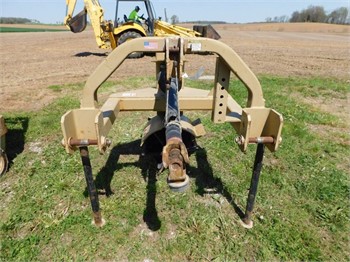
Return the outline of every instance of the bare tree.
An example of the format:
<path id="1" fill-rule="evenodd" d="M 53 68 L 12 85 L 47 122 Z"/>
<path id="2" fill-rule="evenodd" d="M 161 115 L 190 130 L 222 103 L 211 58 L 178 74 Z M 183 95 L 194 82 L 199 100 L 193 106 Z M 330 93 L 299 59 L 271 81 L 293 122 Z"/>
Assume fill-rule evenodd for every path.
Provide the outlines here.
<path id="1" fill-rule="evenodd" d="M 171 19 L 171 24 L 175 24 L 179 23 L 179 19 L 177 15 L 172 15 L 170 19 Z"/>
<path id="2" fill-rule="evenodd" d="M 279 21 L 280 23 L 284 23 L 288 22 L 289 19 L 288 16 L 284 15 L 279 17 Z"/>
<path id="3" fill-rule="evenodd" d="M 300 13 L 298 11 L 294 11 L 291 16 L 290 21 L 291 22 L 300 22 Z"/>
<path id="4" fill-rule="evenodd" d="M 323 7 L 321 6 L 312 6 L 312 5 L 305 9 L 300 12 L 297 11 L 293 12 L 292 16 L 291 17 L 290 22 L 326 22 L 327 20 L 327 15 L 326 15 Z"/>
<path id="5" fill-rule="evenodd" d="M 337 9 L 332 12 L 331 13 L 328 17 L 328 21 L 329 23 L 340 24 L 345 24 L 349 13 L 347 8 L 346 7 L 342 7 Z"/>
<path id="6" fill-rule="evenodd" d="M 310 22 L 326 22 L 326 20 L 327 16 L 326 16 L 324 8 L 321 6 L 309 6 L 307 10 L 305 11 L 308 13 L 308 17 L 310 17 L 309 23 Z"/>
<path id="7" fill-rule="evenodd" d="M 34 21 L 26 18 L 10 17 L 0 17 L 0 24 L 23 24 L 32 23 L 30 22 Z M 36 19 L 35 21 L 37 21 Z"/>

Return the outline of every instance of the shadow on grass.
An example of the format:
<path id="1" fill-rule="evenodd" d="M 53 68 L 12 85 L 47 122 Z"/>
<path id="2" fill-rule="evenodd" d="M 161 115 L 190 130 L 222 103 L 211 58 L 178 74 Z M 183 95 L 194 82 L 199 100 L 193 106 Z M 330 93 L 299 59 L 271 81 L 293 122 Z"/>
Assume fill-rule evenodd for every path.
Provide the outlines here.
<path id="1" fill-rule="evenodd" d="M 111 182 L 115 172 L 130 165 L 139 167 L 143 177 L 147 183 L 146 190 L 147 188 L 146 205 L 143 215 L 143 218 L 149 229 L 155 231 L 159 230 L 161 226 L 161 222 L 159 218 L 155 203 L 157 193 L 156 186 L 158 169 L 157 168 L 157 160 L 160 161 L 153 155 L 144 155 L 141 147 L 140 146 L 140 139 L 132 142 L 118 145 L 113 148 L 104 167 L 99 172 L 96 177 L 95 183 L 99 194 L 104 194 L 108 197 L 113 194 L 111 187 Z M 190 166 L 187 167 L 188 172 L 191 177 L 195 178 L 197 188 L 196 192 L 201 195 L 219 193 L 223 195 L 232 206 L 237 214 L 242 219 L 245 215 L 235 202 L 232 196 L 226 189 L 221 179 L 214 177 L 212 168 L 208 162 L 206 150 L 200 147 L 195 153 L 198 168 Z M 120 155 L 140 155 L 138 161 L 129 163 L 118 163 Z M 85 190 L 85 196 L 88 196 L 87 190 Z"/>
<path id="2" fill-rule="evenodd" d="M 27 131 L 28 127 L 29 119 L 28 117 L 15 117 L 11 118 L 5 118 L 5 123 L 8 129 L 8 131 L 6 135 L 6 153 L 9 161 L 9 165 L 8 169 L 10 169 L 13 163 L 13 161 L 17 156 L 18 155 L 23 152 L 25 143 L 25 135 Z"/>
<path id="3" fill-rule="evenodd" d="M 157 172 L 156 161 L 152 155 L 144 155 L 140 146 L 141 141 L 140 139 L 132 142 L 118 145 L 113 148 L 105 165 L 96 176 L 96 186 L 99 193 L 106 194 L 107 197 L 113 194 L 111 187 L 111 182 L 115 172 L 127 166 L 138 166 L 141 170 L 142 175 L 147 183 L 146 190 L 147 188 L 146 206 L 144 211 L 143 218 L 149 229 L 155 231 L 159 230 L 161 226 L 161 222 L 158 216 L 155 203 L 157 191 L 156 190 Z M 138 155 L 140 156 L 138 161 L 129 163 L 118 163 L 120 155 Z M 87 197 L 87 189 L 85 193 Z"/>
<path id="4" fill-rule="evenodd" d="M 240 208 L 235 202 L 232 196 L 225 187 L 221 179 L 217 177 L 214 177 L 212 168 L 208 161 L 206 149 L 199 147 L 195 154 L 197 164 L 197 168 L 190 166 L 188 168 L 188 172 L 190 177 L 194 177 L 196 182 L 197 189 L 196 192 L 202 196 L 205 194 L 219 194 L 223 195 L 232 206 L 235 211 L 240 218 L 243 219 L 244 213 Z"/>

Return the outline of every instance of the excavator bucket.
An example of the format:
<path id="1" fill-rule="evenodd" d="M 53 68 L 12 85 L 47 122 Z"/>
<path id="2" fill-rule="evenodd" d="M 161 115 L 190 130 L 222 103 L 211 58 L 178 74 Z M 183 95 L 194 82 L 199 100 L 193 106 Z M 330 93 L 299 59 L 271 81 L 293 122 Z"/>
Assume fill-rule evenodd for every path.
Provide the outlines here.
<path id="1" fill-rule="evenodd" d="M 87 23 L 87 12 L 85 8 L 84 9 L 76 15 L 70 20 L 68 24 L 70 29 L 73 33 L 79 33 L 85 30 Z"/>
<path id="2" fill-rule="evenodd" d="M 217 40 L 221 38 L 221 37 L 217 31 L 210 25 L 194 25 L 193 28 L 193 30 L 199 32 L 203 38 L 204 37 L 211 38 Z"/>

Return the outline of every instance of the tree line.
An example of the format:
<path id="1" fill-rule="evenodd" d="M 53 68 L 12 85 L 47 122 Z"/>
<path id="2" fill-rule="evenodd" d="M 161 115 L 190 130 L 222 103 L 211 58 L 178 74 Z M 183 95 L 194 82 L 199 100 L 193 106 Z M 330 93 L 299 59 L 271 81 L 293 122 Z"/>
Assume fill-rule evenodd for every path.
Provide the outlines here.
<path id="1" fill-rule="evenodd" d="M 281 23 L 290 22 L 317 22 L 321 23 L 342 24 L 350 24 L 350 17 L 348 8 L 342 7 L 336 9 L 328 14 L 326 12 L 322 6 L 312 6 L 312 5 L 307 8 L 300 11 L 294 11 L 290 17 L 285 15 L 281 16 L 277 16 L 273 18 L 270 17 L 266 18 L 266 22 L 277 22 Z"/>
<path id="2" fill-rule="evenodd" d="M 22 18 L 12 17 L 0 17 L 0 24 L 36 24 L 41 23 L 37 20 L 33 19 Z"/>

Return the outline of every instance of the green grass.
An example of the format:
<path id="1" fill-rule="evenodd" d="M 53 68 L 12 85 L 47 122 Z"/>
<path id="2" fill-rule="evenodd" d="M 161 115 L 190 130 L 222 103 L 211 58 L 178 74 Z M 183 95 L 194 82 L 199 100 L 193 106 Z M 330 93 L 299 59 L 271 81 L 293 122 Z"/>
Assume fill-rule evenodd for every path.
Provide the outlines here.
<path id="1" fill-rule="evenodd" d="M 0 181 L 0 201 L 1 205 L 0 222 L 1 234 L 0 261 L 86 260 L 175 261 L 234 261 L 238 260 L 349 261 L 349 255 L 349 173 L 348 169 L 349 149 L 349 126 L 341 116 L 321 109 L 309 101 L 326 101 L 332 98 L 345 101 L 350 88 L 345 81 L 317 78 L 308 79 L 260 76 L 267 107 L 272 107 L 284 115 L 283 142 L 277 153 L 266 152 L 253 218 L 255 228 L 248 230 L 241 227 L 235 205 L 244 210 L 251 173 L 251 168 L 255 152 L 255 146 L 250 146 L 247 154 L 242 154 L 234 142 L 235 133 L 228 124 L 214 125 L 210 119 L 210 113 L 194 112 L 187 114 L 192 119 L 201 118 L 208 135 L 197 140 L 202 149 L 190 157 L 191 162 L 187 170 L 191 178 L 191 188 L 184 193 L 173 193 L 168 189 L 165 172 L 157 176 L 155 164 L 148 156 L 139 156 L 138 141 L 147 117 L 152 116 L 151 112 L 139 112 L 127 113 L 113 127 L 109 135 L 114 142 L 105 155 L 100 155 L 92 146 L 90 152 L 96 184 L 100 192 L 110 196 L 100 195 L 101 208 L 107 223 L 102 229 L 91 226 L 91 210 L 79 154 L 67 155 L 61 145 L 60 117 L 68 110 L 79 107 L 80 94 L 83 85 L 50 86 L 50 89 L 61 94 L 59 99 L 39 112 L 25 112 L 5 115 L 10 131 L 8 135 L 9 153 L 14 160 L 9 171 Z M 115 89 L 132 88 L 154 81 L 149 78 L 134 78 L 127 81 L 107 82 L 99 93 L 104 97 Z M 231 93 L 238 102 L 244 105 L 246 97 L 243 86 L 234 80 Z M 202 81 L 187 82 L 190 86 L 208 89 L 208 82 Z M 110 183 L 113 194 L 107 190 Z M 318 126 L 320 131 L 311 127 Z"/>
<path id="2" fill-rule="evenodd" d="M 7 33 L 30 32 L 52 32 L 65 31 L 67 31 L 63 29 L 59 29 L 37 28 L 31 28 L 23 27 L 25 28 L 17 27 L 1 27 L 0 25 L 0 33 Z"/>

